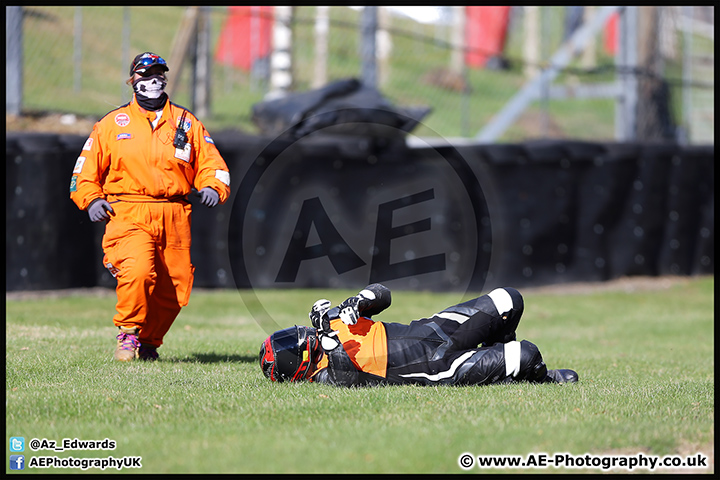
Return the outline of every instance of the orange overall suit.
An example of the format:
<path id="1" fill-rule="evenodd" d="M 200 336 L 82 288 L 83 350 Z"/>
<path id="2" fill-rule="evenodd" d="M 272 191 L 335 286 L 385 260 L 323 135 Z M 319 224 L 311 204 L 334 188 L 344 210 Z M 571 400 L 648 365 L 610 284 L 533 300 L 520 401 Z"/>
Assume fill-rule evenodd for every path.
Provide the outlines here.
<path id="1" fill-rule="evenodd" d="M 102 244 L 104 254 L 103 264 L 117 280 L 117 313 L 113 319 L 115 326 L 131 329 L 137 328 L 140 343 L 158 347 L 183 306 L 187 305 L 192 287 L 194 270 L 190 257 L 191 235 L 191 205 L 186 198 L 193 187 L 199 191 L 209 186 L 219 194 L 219 202 L 224 203 L 230 195 L 230 174 L 227 166 L 202 123 L 186 109 L 167 101 L 155 126 L 156 114 L 139 106 L 134 95 L 133 101 L 107 114 L 95 124 L 74 167 L 70 188 L 70 197 L 81 210 L 86 210 L 93 201 L 99 198 L 106 199 L 114 211 L 106 226 Z M 187 142 L 181 149 L 174 146 L 173 142 L 178 126 L 186 132 Z"/>

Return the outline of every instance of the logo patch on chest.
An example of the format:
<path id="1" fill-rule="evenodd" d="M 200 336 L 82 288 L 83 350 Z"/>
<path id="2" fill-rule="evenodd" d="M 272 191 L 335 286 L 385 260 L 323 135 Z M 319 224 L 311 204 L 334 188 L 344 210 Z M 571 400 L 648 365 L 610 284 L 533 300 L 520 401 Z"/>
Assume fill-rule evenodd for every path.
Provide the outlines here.
<path id="1" fill-rule="evenodd" d="M 115 117 L 115 122 L 118 126 L 123 127 L 127 126 L 130 122 L 130 119 L 128 115 L 124 113 L 118 113 Z"/>

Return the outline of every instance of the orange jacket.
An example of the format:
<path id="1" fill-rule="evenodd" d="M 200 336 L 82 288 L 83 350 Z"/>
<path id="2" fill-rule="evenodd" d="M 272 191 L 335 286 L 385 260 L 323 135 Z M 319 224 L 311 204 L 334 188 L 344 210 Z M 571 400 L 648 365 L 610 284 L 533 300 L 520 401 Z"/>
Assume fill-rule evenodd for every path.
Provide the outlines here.
<path id="1" fill-rule="evenodd" d="M 230 195 L 230 176 L 228 168 L 204 126 L 192 113 L 167 100 L 159 121 L 154 129 L 151 122 L 156 116 L 155 112 L 143 110 L 133 97 L 131 102 L 108 113 L 94 125 L 92 132 L 86 142 L 74 167 L 70 188 L 70 197 L 82 211 L 94 200 L 108 195 L 129 194 L 158 198 L 170 198 L 188 195 L 193 187 L 198 190 L 210 186 L 218 192 L 220 203 L 224 203 Z M 183 111 L 187 111 L 183 128 L 187 131 L 188 142 L 186 148 L 177 148 L 172 145 Z"/>
<path id="2" fill-rule="evenodd" d="M 360 371 L 385 378 L 387 371 L 387 359 L 388 355 L 386 330 L 383 322 L 377 322 L 365 317 L 360 317 L 355 325 L 346 325 L 340 318 L 329 321 L 332 330 L 337 331 L 337 338 L 341 343 L 343 348 L 356 368 Z M 313 374 L 328 366 L 327 355 L 323 355 L 317 365 Z"/>

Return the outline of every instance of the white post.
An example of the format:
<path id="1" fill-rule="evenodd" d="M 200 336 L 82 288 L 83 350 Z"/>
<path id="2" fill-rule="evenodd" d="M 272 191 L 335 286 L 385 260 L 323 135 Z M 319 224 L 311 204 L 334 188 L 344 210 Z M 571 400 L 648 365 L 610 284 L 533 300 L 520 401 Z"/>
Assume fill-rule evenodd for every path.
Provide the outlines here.
<path id="1" fill-rule="evenodd" d="M 293 6 L 274 6 L 273 49 L 271 56 L 271 63 L 270 90 L 266 97 L 270 99 L 284 96 L 290 91 L 292 84 L 292 22 Z"/>
<path id="2" fill-rule="evenodd" d="M 313 80 L 311 84 L 312 88 L 319 88 L 327 83 L 327 68 L 328 46 L 329 20 L 329 6 L 317 6 L 314 31 L 315 37 L 315 59 Z"/>
<path id="3" fill-rule="evenodd" d="M 524 16 L 523 20 L 525 33 L 523 47 L 524 73 L 526 78 L 533 78 L 538 72 L 540 45 L 541 39 L 539 33 L 539 6 L 523 6 Z"/>
<path id="4" fill-rule="evenodd" d="M 451 35 L 452 49 L 450 61 L 450 71 L 458 76 L 463 74 L 464 68 L 465 27 L 465 6 L 452 6 L 453 23 L 453 27 L 451 31 Z"/>
<path id="5" fill-rule="evenodd" d="M 376 36 L 378 67 L 378 81 L 379 85 L 383 85 L 388 80 L 390 65 L 389 61 L 392 49 L 392 41 L 389 29 L 391 17 L 387 7 L 380 6 L 378 9 L 378 28 Z"/>

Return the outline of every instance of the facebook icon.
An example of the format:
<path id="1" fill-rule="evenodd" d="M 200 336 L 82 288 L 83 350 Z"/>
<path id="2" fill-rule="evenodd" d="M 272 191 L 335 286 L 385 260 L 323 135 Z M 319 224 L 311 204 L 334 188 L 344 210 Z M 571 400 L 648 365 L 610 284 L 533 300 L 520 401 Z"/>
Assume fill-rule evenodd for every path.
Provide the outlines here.
<path id="1" fill-rule="evenodd" d="M 24 455 L 11 455 L 10 458 L 10 469 L 13 470 L 24 470 Z"/>

